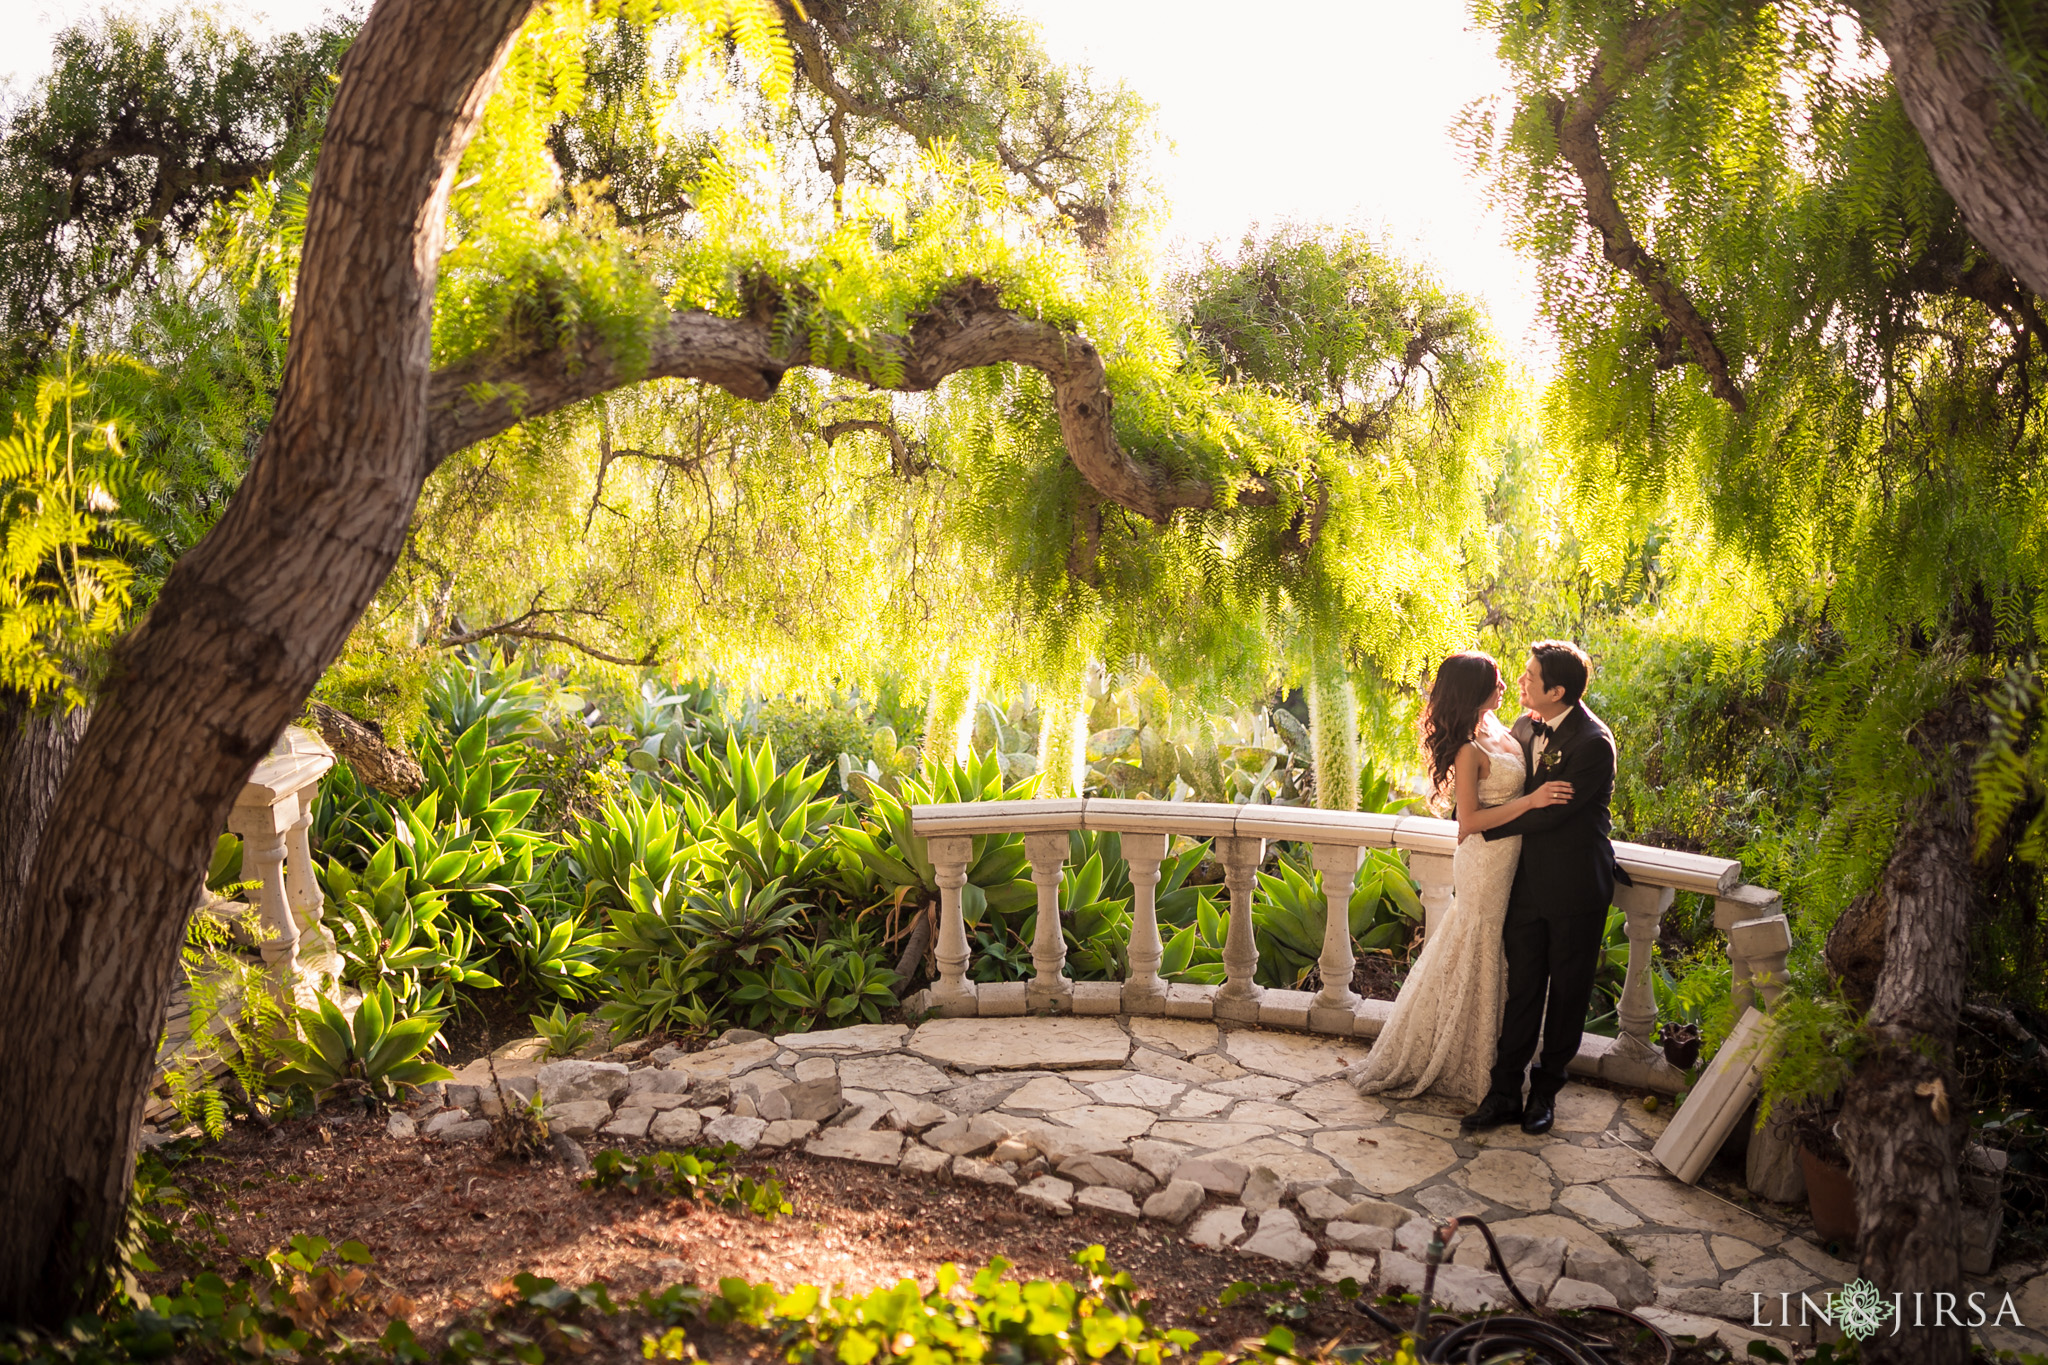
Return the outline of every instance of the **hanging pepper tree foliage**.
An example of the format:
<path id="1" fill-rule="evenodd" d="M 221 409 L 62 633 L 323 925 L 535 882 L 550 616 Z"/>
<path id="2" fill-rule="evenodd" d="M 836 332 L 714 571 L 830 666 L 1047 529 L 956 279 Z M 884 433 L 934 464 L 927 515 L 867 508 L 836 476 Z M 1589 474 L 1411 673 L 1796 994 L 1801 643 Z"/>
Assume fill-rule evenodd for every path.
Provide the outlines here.
<path id="1" fill-rule="evenodd" d="M 1900 3 L 1863 30 L 1832 7 L 1791 3 L 1483 5 L 1512 77 L 1511 89 L 1471 115 L 1473 145 L 1537 270 L 1562 355 L 1546 406 L 1554 445 L 1569 452 L 1587 523 L 1624 546 L 1654 523 L 1703 525 L 1739 572 L 1719 606 L 1733 637 L 1762 644 L 1788 623 L 1812 639 L 1821 658 L 1803 718 L 1836 755 L 1828 847 L 1813 885 L 1791 889 L 1803 913 L 1876 915 L 1884 972 L 1870 983 L 1872 1047 L 1851 1090 L 1845 1127 L 1860 1186 L 1862 1270 L 1886 1292 L 1957 1289 L 1956 1162 L 1965 1133 L 1951 1060 L 1973 904 L 1968 774 L 1983 732 L 1981 687 L 2048 633 L 2041 387 L 2048 374 L 2040 296 L 1973 233 L 1901 99 L 1888 54 L 1901 12 L 1942 7 Z M 1872 1358 L 1961 1359 L 1965 1334 L 1935 1330 L 1867 1343 Z M 1998 35 L 2014 91 L 2044 53 L 2043 33 L 2010 24 Z M 2007 103 L 2015 127 L 2038 115 L 2019 97 Z"/>
<path id="2" fill-rule="evenodd" d="M 564 637 L 578 624 L 614 657 L 785 659 L 840 638 L 895 658 L 979 654 L 992 681 L 1042 668 L 1075 676 L 1084 653 L 1139 652 L 1190 679 L 1267 682 L 1303 624 L 1390 673 L 1414 673 L 1460 620 L 1458 557 L 1493 407 L 1495 371 L 1478 365 L 1430 446 L 1366 450 L 1332 437 L 1294 395 L 1231 379 L 1198 352 L 1148 291 L 1142 257 L 1114 213 L 1141 129 L 1104 137 L 1088 111 L 1132 108 L 1014 47 L 1023 31 L 963 2 L 877 8 L 880 36 L 824 8 L 785 36 L 777 10 L 752 0 L 534 5 L 530 0 L 381 0 L 343 58 L 310 188 L 264 179 L 238 194 L 207 238 L 209 272 L 245 292 L 211 302 L 242 336 L 290 337 L 272 408 L 246 429 L 254 454 L 216 525 L 171 565 L 146 615 L 118 645 L 90 723 L 34 811 L 0 810 L 0 825 L 41 831 L 22 879 L 0 887 L 0 1028 L 24 1060 L 0 1078 L 0 1145 L 15 1158 L 0 1180 L 0 1315 L 54 1319 L 92 1296 L 119 1225 L 133 1137 L 192 888 L 240 782 L 370 612 L 403 639 L 410 615 L 446 635 Z M 985 31 L 1017 75 L 985 87 L 1040 113 L 1031 121 L 872 94 L 924 77 L 885 24 L 933 48 Z M 844 177 L 815 165 L 803 119 L 826 100 L 854 131 Z M 157 435 L 174 456 L 186 427 L 166 421 Z"/>
<path id="3" fill-rule="evenodd" d="M 679 44 L 674 26 L 592 25 L 547 89 L 581 89 L 581 103 L 528 101 L 524 183 L 495 174 L 456 195 L 455 216 L 493 225 L 450 250 L 437 313 L 437 348 L 450 367 L 503 365 L 510 335 L 523 347 L 524 425 L 458 454 L 427 488 L 415 534 L 358 647 L 404 645 L 424 620 L 428 639 L 571 638 L 601 658 L 721 667 L 786 685 L 889 668 L 936 674 L 980 665 L 989 686 L 1070 680 L 1086 657 L 1144 656 L 1176 683 L 1245 690 L 1296 667 L 1301 625 L 1320 617 L 1343 656 L 1405 678 L 1461 631 L 1460 529 L 1473 523 L 1478 459 L 1494 436 L 1503 377 L 1478 314 L 1356 235 L 1290 233 L 1287 251 L 1318 250 L 1365 283 L 1302 302 L 1330 333 L 1349 328 L 1358 376 L 1388 358 L 1414 382 L 1371 388 L 1384 432 L 1341 434 L 1302 396 L 1232 370 L 1177 318 L 1208 286 L 1196 280 L 1164 300 L 1149 287 L 1141 154 L 1151 139 L 1143 105 L 1045 61 L 1029 28 L 971 3 L 783 11 L 796 65 L 788 101 L 734 101 L 724 67 Z M 559 348 L 618 330 L 660 370 L 660 340 L 687 308 L 736 320 L 776 384 L 646 385 L 585 400 L 631 371 L 563 373 Z M 927 363 L 922 346 L 1025 364 Z M 547 204 L 507 231 L 509 204 Z M 502 409 L 450 443 L 506 424 Z M 1066 350 L 1076 334 L 1101 347 L 1099 358 Z M 573 177 L 630 166 L 625 182 Z"/>

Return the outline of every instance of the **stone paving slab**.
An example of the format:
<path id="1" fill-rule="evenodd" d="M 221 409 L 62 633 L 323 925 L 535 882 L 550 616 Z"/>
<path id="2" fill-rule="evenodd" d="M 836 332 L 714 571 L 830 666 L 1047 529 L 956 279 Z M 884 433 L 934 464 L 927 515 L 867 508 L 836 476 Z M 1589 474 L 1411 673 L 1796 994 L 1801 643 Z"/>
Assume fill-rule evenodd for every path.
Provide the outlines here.
<path id="1" fill-rule="evenodd" d="M 1753 1296 L 1833 1290 L 1855 1271 L 1817 1246 L 1804 1209 L 1730 1200 L 1675 1180 L 1647 1155 L 1669 1119 L 1669 1106 L 1573 1082 L 1561 1093 L 1550 1134 L 1459 1132 L 1459 1103 L 1429 1096 L 1406 1102 L 1358 1095 L 1337 1074 L 1364 1055 L 1365 1041 L 1165 1016 L 938 1018 L 916 1026 L 868 1025 L 770 1038 L 738 1032 L 696 1054 L 663 1056 L 667 1071 L 584 1062 L 552 1063 L 539 1083 L 573 1131 L 662 1142 L 731 1140 L 898 1169 L 904 1179 L 984 1182 L 1039 1216 L 1149 1219 L 1198 1245 L 1264 1260 L 1268 1267 L 1389 1288 L 1409 1283 L 1435 1222 L 1468 1213 L 1485 1217 L 1525 1294 L 1558 1305 L 1639 1304 L 1741 1355 L 1750 1340 L 1774 1337 L 1740 1319 Z M 1460 1232 L 1439 1285 L 1463 1306 L 1509 1302 L 1478 1233 Z M 2048 1326 L 2048 1266 L 2008 1265 L 1965 1286 L 2015 1298 L 2023 1322 Z M 392 1128 L 394 1140 L 458 1140 L 476 1120 L 442 1105 L 440 1094 L 414 1111 L 419 1138 Z M 2048 1350 L 2039 1326 L 1978 1333 L 1991 1349 Z M 1810 1345 L 1812 1331 L 1775 1329 Z"/>

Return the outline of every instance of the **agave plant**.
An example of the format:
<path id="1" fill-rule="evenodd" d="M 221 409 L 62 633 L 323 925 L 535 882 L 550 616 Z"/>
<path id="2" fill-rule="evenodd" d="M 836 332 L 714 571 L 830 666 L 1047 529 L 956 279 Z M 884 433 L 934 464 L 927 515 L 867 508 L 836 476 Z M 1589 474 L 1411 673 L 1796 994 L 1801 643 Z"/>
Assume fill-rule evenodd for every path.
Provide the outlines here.
<path id="1" fill-rule="evenodd" d="M 625 756 L 629 766 L 641 772 L 656 773 L 662 764 L 681 764 L 690 750 L 704 743 L 716 725 L 719 708 L 719 688 L 712 680 L 666 685 L 646 678 L 618 718 L 618 727 L 634 738 Z"/>
<path id="2" fill-rule="evenodd" d="M 543 1042 L 544 1056 L 551 1058 L 572 1056 L 593 1041 L 595 1033 L 588 1023 L 589 1016 L 584 1014 L 569 1015 L 561 1003 L 557 1002 L 550 1014 L 529 1014 L 529 1022 Z"/>
<path id="3" fill-rule="evenodd" d="M 496 940 L 512 964 L 513 977 L 568 1001 L 578 1000 L 592 989 L 611 956 L 600 931 L 586 928 L 580 914 L 572 911 L 544 921 L 531 907 L 522 905 L 512 914 L 502 917 Z"/>
<path id="4" fill-rule="evenodd" d="M 453 1078 L 449 1069 L 419 1058 L 440 1031 L 440 1017 L 428 1014 L 401 1019 L 389 987 L 381 984 L 362 999 L 351 1022 L 331 999 L 320 997 L 317 1008 L 300 1008 L 296 1013 L 297 1036 L 280 1037 L 272 1044 L 289 1062 L 271 1078 L 281 1086 L 304 1084 L 321 1100 L 340 1095 L 387 1103 L 398 1098 L 398 1088 Z"/>
<path id="5" fill-rule="evenodd" d="M 581 836 L 571 840 L 567 849 L 576 876 L 585 888 L 586 903 L 603 908 L 624 908 L 632 902 L 630 890 L 636 873 L 658 886 L 666 884 L 678 865 L 678 845 L 688 846 L 689 836 L 678 808 L 658 797 L 643 797 L 629 788 L 603 803 L 595 817 L 579 817 Z"/>
<path id="6" fill-rule="evenodd" d="M 1229 910 L 1220 908 L 1211 888 L 1195 888 L 1196 898 L 1190 920 L 1164 941 L 1160 974 L 1168 980 L 1207 985 L 1220 984 L 1227 978 L 1222 956 L 1230 915 Z"/>
<path id="7" fill-rule="evenodd" d="M 647 961 L 620 970 L 612 977 L 605 1002 L 596 1012 L 616 1037 L 639 1037 L 679 1031 L 707 1031 L 724 1020 L 723 1012 L 719 1007 L 720 995 L 715 989 L 708 1004 L 702 993 L 718 983 L 718 973 L 705 968 L 699 959 L 673 957 Z"/>
<path id="8" fill-rule="evenodd" d="M 427 791 L 439 797 L 438 808 L 447 820 L 473 825 L 480 834 L 496 839 L 538 838 L 520 827 L 540 795 L 538 788 L 512 786 L 524 765 L 522 746 L 516 743 L 489 743 L 488 720 L 478 720 L 459 736 L 453 745 L 444 746 L 436 735 L 430 734 L 422 741 L 420 756 Z"/>
<path id="9" fill-rule="evenodd" d="M 343 960 L 342 980 L 364 987 L 394 991 L 408 1014 L 441 1010 L 452 987 L 491 988 L 501 984 L 489 971 L 480 936 L 465 918 L 448 914 L 445 897 L 429 888 L 408 893 L 406 872 L 394 869 L 377 885 L 356 877 L 337 863 L 330 862 L 323 877 L 329 899 L 325 918 L 334 930 L 337 949 Z"/>
<path id="10" fill-rule="evenodd" d="M 788 953 L 790 932 L 800 928 L 803 914 L 812 908 L 808 903 L 788 900 L 796 891 L 778 878 L 757 889 L 744 874 L 732 876 L 718 888 L 691 891 L 682 918 L 687 933 L 715 957 L 752 967 L 765 956 Z"/>
<path id="11" fill-rule="evenodd" d="M 910 808 L 917 804 L 1030 798 L 1038 784 L 1033 776 L 1005 786 L 999 762 L 992 756 L 976 756 L 964 762 L 925 767 L 919 779 L 904 779 L 895 793 L 873 788 L 859 826 L 839 825 L 834 832 L 845 857 L 834 885 L 855 904 L 884 903 L 920 909 L 937 901 L 938 887 L 926 840 L 911 829 Z M 992 913 L 1000 920 L 1033 907 L 1036 899 L 1021 838 L 1014 835 L 973 836 L 966 885 L 962 890 L 963 915 L 971 926 Z"/>
<path id="12" fill-rule="evenodd" d="M 722 757 L 707 749 L 689 751 L 688 762 L 695 789 L 666 781 L 662 785 L 671 800 L 681 804 L 686 793 L 702 802 L 710 812 L 732 827 L 745 825 L 765 813 L 776 828 L 781 829 L 800 811 L 806 828 L 828 826 L 837 812 L 837 802 L 816 799 L 826 777 L 825 771 L 809 772 L 803 763 L 778 771 L 774 747 L 767 741 L 743 750 L 736 736 L 728 736 L 726 753 Z"/>
<path id="13" fill-rule="evenodd" d="M 497 670 L 487 652 L 476 650 L 467 658 L 452 658 L 430 679 L 425 696 L 430 729 L 461 735 L 482 722 L 492 743 L 519 740 L 554 739 L 554 732 L 546 717 L 551 707 L 580 712 L 583 706 L 580 696 L 558 692 L 551 680 L 540 676 L 526 676 L 517 668 Z"/>
<path id="14" fill-rule="evenodd" d="M 1261 983 L 1291 989 L 1310 973 L 1321 953 L 1326 925 L 1326 900 L 1319 875 L 1306 862 L 1282 850 L 1273 873 L 1259 872 L 1252 903 L 1255 936 L 1260 955 L 1258 978 Z M 1347 907 L 1347 928 L 1359 948 L 1373 949 L 1405 942 L 1425 913 L 1405 865 L 1392 850 L 1369 850 Z"/>

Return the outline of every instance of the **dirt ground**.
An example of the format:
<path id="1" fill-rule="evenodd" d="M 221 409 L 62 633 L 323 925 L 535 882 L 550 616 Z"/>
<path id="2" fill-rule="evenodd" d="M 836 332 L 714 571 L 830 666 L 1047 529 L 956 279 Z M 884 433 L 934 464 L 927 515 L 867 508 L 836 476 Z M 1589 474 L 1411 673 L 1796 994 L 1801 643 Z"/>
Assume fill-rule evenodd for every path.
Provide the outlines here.
<path id="1" fill-rule="evenodd" d="M 423 1339 L 437 1337 L 492 1300 L 492 1289 L 522 1270 L 572 1286 L 602 1278 L 618 1296 L 689 1281 L 708 1287 L 728 1275 L 788 1288 L 800 1282 L 862 1290 L 911 1278 L 927 1285 L 942 1261 L 976 1269 L 999 1254 L 1013 1262 L 1015 1278 L 1073 1278 L 1070 1253 L 1097 1241 L 1155 1302 L 1153 1322 L 1200 1332 L 1203 1349 L 1230 1349 L 1268 1329 L 1257 1297 L 1223 1310 L 1217 1300 L 1233 1281 L 1291 1279 L 1280 1266 L 1193 1247 L 1170 1229 L 1086 1213 L 1062 1219 L 1019 1210 L 1006 1191 L 912 1180 L 892 1171 L 783 1153 L 741 1165 L 757 1178 L 774 1169 L 795 1211 L 772 1222 L 679 1200 L 581 1188 L 561 1165 L 495 1158 L 485 1145 L 392 1140 L 377 1119 L 329 1114 L 259 1130 L 241 1126 L 180 1168 L 178 1180 L 228 1240 L 199 1259 L 172 1257 L 158 1279 L 164 1289 L 204 1267 L 228 1272 L 300 1232 L 363 1242 L 374 1256 L 373 1283 L 416 1302 L 412 1324 Z M 1300 1340 L 1383 1345 L 1386 1335 L 1332 1295 L 1292 1325 Z M 1620 1358 L 1653 1363 L 1663 1353 L 1647 1346 Z M 623 1356 L 638 1357 L 638 1337 L 616 1343 Z M 745 1356 L 729 1339 L 730 1359 Z M 1688 1350 L 1680 1361 L 1707 1358 Z"/>

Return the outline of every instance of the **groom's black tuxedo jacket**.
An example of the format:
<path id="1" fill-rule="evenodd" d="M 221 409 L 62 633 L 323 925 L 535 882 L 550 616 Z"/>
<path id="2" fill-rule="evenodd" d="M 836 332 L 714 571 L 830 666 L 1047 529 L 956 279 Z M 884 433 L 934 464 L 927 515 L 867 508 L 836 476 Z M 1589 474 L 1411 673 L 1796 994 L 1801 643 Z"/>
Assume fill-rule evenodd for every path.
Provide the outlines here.
<path id="1" fill-rule="evenodd" d="M 1612 901 L 1615 880 L 1629 881 L 1615 862 L 1609 837 L 1611 823 L 1609 806 L 1616 772 L 1616 749 L 1610 730 L 1581 703 L 1558 719 L 1542 760 L 1530 761 L 1534 733 L 1526 714 L 1511 727 L 1525 757 L 1525 793 L 1550 780 L 1572 783 L 1573 798 L 1563 805 L 1536 808 L 1483 833 L 1488 840 L 1517 835 L 1524 836 L 1508 908 L 1510 920 L 1530 917 L 1555 918 L 1604 913 Z"/>

